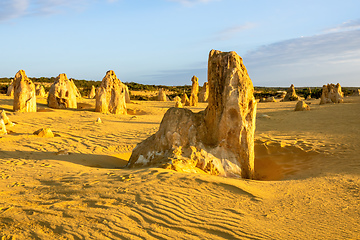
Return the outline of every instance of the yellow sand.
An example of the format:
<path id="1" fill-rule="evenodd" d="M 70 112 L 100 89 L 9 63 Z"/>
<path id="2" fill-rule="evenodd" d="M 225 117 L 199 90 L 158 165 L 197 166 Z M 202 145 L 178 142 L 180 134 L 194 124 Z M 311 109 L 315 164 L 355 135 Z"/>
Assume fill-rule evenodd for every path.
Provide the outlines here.
<path id="1" fill-rule="evenodd" d="M 136 144 L 156 132 L 163 115 L 173 102 L 137 102 L 128 104 L 129 112 L 136 115 L 118 116 L 94 113 L 94 100 L 80 99 L 81 110 L 58 110 L 46 108 L 46 99 L 37 99 L 39 113 L 12 113 L 12 98 L 0 94 L 0 110 L 5 108 L 11 120 L 16 123 L 9 135 L 0 137 L 0 238 L 5 239 L 360 239 L 360 97 L 345 98 L 345 104 L 318 105 L 319 100 L 311 100 L 311 112 L 294 112 L 295 102 L 258 104 L 256 137 L 256 167 L 259 180 L 232 179 L 206 175 L 186 174 L 156 168 L 122 169 Z M 51 129 L 57 137 L 45 139 L 31 134 L 35 131 L 45 127 Z M 193 111 L 201 111 L 207 104 L 202 104 Z M 103 123 L 95 123 L 99 116 Z"/>

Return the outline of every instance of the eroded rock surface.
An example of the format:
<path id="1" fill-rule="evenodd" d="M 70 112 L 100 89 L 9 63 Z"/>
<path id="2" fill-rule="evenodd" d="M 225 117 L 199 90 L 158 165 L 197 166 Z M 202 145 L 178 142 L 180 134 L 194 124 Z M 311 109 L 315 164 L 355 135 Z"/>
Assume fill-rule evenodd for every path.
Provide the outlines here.
<path id="1" fill-rule="evenodd" d="M 106 74 L 102 81 L 101 85 L 97 88 L 96 95 L 96 102 L 95 111 L 97 112 L 117 114 L 127 114 L 125 98 L 125 85 L 118 79 L 113 70 L 109 70 Z"/>
<path id="2" fill-rule="evenodd" d="M 298 101 L 299 99 L 299 97 L 297 95 L 293 84 L 292 83 L 289 89 L 288 89 L 286 94 L 283 100 L 284 101 Z"/>
<path id="3" fill-rule="evenodd" d="M 74 89 L 76 97 L 79 98 L 81 98 L 82 97 L 80 92 L 75 84 L 74 80 L 72 79 L 69 80 L 72 85 L 73 90 Z"/>
<path id="4" fill-rule="evenodd" d="M 295 111 L 306 111 L 310 110 L 310 107 L 304 102 L 306 101 L 298 101 L 295 107 Z"/>
<path id="5" fill-rule="evenodd" d="M 27 77 L 25 72 L 24 70 L 20 70 L 16 73 L 14 81 L 14 95 L 13 110 L 17 112 L 37 112 L 35 86 L 31 80 Z"/>
<path id="6" fill-rule="evenodd" d="M 181 103 L 185 106 L 190 106 L 190 101 L 186 93 L 185 92 L 181 98 Z"/>
<path id="7" fill-rule="evenodd" d="M 16 124 L 12 123 L 12 122 L 6 114 L 5 110 L 2 110 L 0 114 L 0 119 L 1 119 L 3 120 L 5 125 L 9 125 L 12 126 Z"/>
<path id="8" fill-rule="evenodd" d="M 13 96 L 14 94 L 14 80 L 11 80 L 9 87 L 8 87 L 6 95 L 9 96 Z"/>
<path id="9" fill-rule="evenodd" d="M 234 52 L 223 52 L 212 50 L 209 55 L 208 67 L 209 103 L 206 109 L 198 113 L 193 113 L 190 109 L 176 108 L 171 108 L 166 112 L 160 125 L 159 131 L 136 146 L 128 163 L 128 167 L 143 166 L 161 166 L 183 172 L 204 172 L 215 175 L 228 176 L 240 176 L 244 178 L 252 178 L 254 174 L 254 139 L 256 108 L 256 102 L 253 95 L 253 86 L 241 58 Z"/>
<path id="10" fill-rule="evenodd" d="M 10 127 L 14 126 L 15 124 L 11 122 L 11 121 L 6 114 L 5 110 L 2 110 L 0 114 L 0 135 L 5 135 L 7 134 L 7 130 L 6 125 Z"/>
<path id="11" fill-rule="evenodd" d="M 46 137 L 50 138 L 54 137 L 54 135 L 50 128 L 42 128 L 40 129 L 39 129 L 32 134 L 39 136 L 40 137 Z"/>
<path id="12" fill-rule="evenodd" d="M 342 103 L 343 101 L 343 95 L 340 84 L 338 82 L 336 85 L 332 84 L 323 85 L 321 98 L 320 103 L 320 104 L 333 103 Z"/>
<path id="13" fill-rule="evenodd" d="M 269 97 L 265 98 L 261 98 L 259 102 L 276 102 L 276 101 L 275 97 Z"/>
<path id="14" fill-rule="evenodd" d="M 182 101 L 178 101 L 175 103 L 175 107 L 178 108 L 182 108 L 183 106 L 181 102 Z"/>
<path id="15" fill-rule="evenodd" d="M 179 96 L 175 96 L 177 97 L 174 97 L 172 101 L 177 102 L 181 102 L 181 98 Z"/>
<path id="16" fill-rule="evenodd" d="M 78 91 L 75 85 L 72 81 L 68 79 L 66 74 L 64 73 L 63 73 L 58 75 L 54 82 L 51 86 L 48 95 L 47 103 L 50 108 L 62 109 L 71 108 L 77 108 L 77 91 Z"/>
<path id="17" fill-rule="evenodd" d="M 156 100 L 161 101 L 167 101 L 167 97 L 164 90 L 162 89 L 164 88 L 160 88 L 158 94 L 158 99 Z"/>
<path id="18" fill-rule="evenodd" d="M 36 84 L 35 86 L 36 96 L 39 97 L 45 97 L 46 95 L 46 94 L 45 90 L 43 86 L 39 84 Z"/>
<path id="19" fill-rule="evenodd" d="M 199 102 L 206 102 L 208 101 L 209 91 L 208 83 L 206 82 L 205 82 L 199 93 Z"/>
<path id="20" fill-rule="evenodd" d="M 6 127 L 3 119 L 0 119 L 0 137 L 2 135 L 6 135 L 7 133 Z"/>
<path id="21" fill-rule="evenodd" d="M 130 103 L 131 102 L 129 89 L 127 88 L 129 87 L 124 84 L 125 88 L 125 101 L 126 103 Z"/>
<path id="22" fill-rule="evenodd" d="M 93 84 L 90 92 L 88 98 L 93 99 L 95 98 L 96 94 L 96 89 L 94 85 Z"/>

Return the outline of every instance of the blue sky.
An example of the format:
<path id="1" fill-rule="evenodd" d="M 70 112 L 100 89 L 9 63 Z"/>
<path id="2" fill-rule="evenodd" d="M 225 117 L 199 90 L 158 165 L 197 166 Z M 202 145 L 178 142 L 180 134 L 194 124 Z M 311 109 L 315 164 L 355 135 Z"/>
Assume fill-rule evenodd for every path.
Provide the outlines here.
<path id="1" fill-rule="evenodd" d="M 137 82 L 147 84 L 190 85 L 192 75 L 198 76 L 201 85 L 206 80 L 208 54 L 211 49 L 226 51 L 235 51 L 242 57 L 255 86 L 288 86 L 292 83 L 296 86 L 322 86 L 323 84 L 340 82 L 341 86 L 360 86 L 360 1 L 356 0 L 271 0 L 71 0 L 0 0 L 0 77 L 13 77 L 19 69 L 24 69 L 29 77 L 56 76 L 61 73 L 66 73 L 70 78 L 92 80 L 102 80 L 107 70 L 113 69 L 122 82 Z"/>

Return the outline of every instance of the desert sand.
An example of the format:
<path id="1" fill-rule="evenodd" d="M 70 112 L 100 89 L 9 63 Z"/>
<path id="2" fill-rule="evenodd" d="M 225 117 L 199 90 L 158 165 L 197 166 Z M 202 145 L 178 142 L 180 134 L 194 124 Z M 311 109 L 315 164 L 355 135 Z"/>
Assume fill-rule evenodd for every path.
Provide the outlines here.
<path id="1" fill-rule="evenodd" d="M 255 139 L 255 168 L 257 180 L 226 178 L 202 174 L 188 174 L 157 168 L 123 169 L 134 146 L 156 132 L 165 112 L 175 102 L 135 101 L 127 104 L 128 115 L 101 114 L 95 111 L 95 99 L 78 99 L 78 109 L 51 109 L 46 106 L 46 98 L 37 98 L 38 112 L 16 113 L 12 111 L 13 97 L 0 94 L 0 109 L 6 109 L 8 118 L 17 125 L 8 128 L 9 134 L 0 137 L 0 238 L 5 239 L 360 239 L 360 97 L 345 97 L 344 103 L 319 105 L 320 99 L 309 100 L 311 111 L 294 112 L 296 102 L 267 102 L 258 104 Z M 43 138 L 32 134 L 40 128 L 49 128 L 55 133 L 55 138 Z M 199 103 L 197 107 L 189 108 L 196 112 L 204 109 L 208 103 Z M 103 123 L 95 122 L 99 117 Z"/>

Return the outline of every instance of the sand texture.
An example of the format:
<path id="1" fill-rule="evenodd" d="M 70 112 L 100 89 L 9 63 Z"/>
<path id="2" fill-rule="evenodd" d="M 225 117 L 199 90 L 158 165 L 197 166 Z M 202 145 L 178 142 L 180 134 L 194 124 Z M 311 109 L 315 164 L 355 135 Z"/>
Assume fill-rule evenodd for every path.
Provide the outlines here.
<path id="1" fill-rule="evenodd" d="M 128 115 L 102 114 L 94 111 L 96 99 L 78 99 L 78 109 L 51 109 L 46 106 L 46 98 L 37 98 L 38 112 L 24 113 L 12 113 L 13 98 L 0 94 L 0 109 L 6 109 L 8 118 L 17 125 L 8 128 L 9 134 L 0 137 L 0 239 L 360 239 L 360 97 L 345 97 L 344 103 L 319 105 L 320 99 L 307 101 L 312 110 L 298 112 L 294 111 L 296 102 L 271 102 L 258 104 L 255 140 L 255 169 L 258 180 L 247 180 L 198 174 L 186 174 L 158 168 L 123 169 L 135 145 L 157 131 L 161 120 L 167 109 L 174 106 L 174 102 L 137 101 L 127 104 Z M 40 137 L 32 134 L 42 128 L 50 128 L 56 137 Z M 203 110 L 207 104 L 199 103 L 197 107 L 190 107 L 194 111 Z M 101 117 L 101 124 L 95 121 Z"/>

